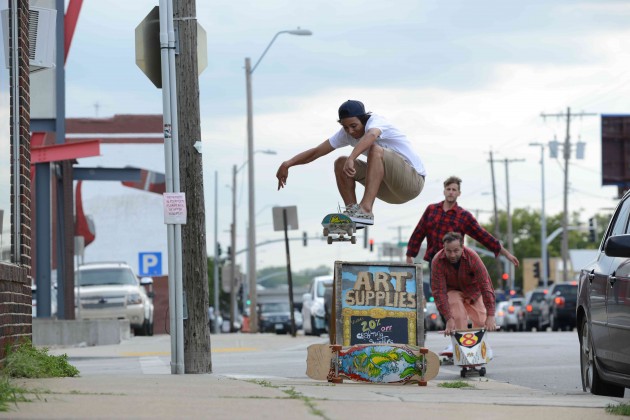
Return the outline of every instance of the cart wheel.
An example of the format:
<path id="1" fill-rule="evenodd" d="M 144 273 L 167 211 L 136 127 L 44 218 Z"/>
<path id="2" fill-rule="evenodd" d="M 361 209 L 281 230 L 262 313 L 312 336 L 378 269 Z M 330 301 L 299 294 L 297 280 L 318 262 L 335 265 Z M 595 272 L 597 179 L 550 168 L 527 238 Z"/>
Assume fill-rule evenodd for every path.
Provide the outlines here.
<path id="1" fill-rule="evenodd" d="M 425 380 L 419 380 L 418 383 L 419 386 L 427 386 L 428 384 L 429 383 Z"/>
<path id="2" fill-rule="evenodd" d="M 328 228 L 324 228 L 323 230 L 323 234 L 324 236 L 328 236 L 329 234 L 329 230 Z"/>
<path id="3" fill-rule="evenodd" d="M 466 370 L 467 372 L 466 368 L 462 368 L 460 372 L 460 376 L 463 378 L 467 377 L 466 376 Z"/>
<path id="4" fill-rule="evenodd" d="M 330 346 L 332 351 L 337 352 L 342 350 L 342 346 L 337 344 L 335 344 Z"/>
<path id="5" fill-rule="evenodd" d="M 486 374 L 486 369 L 485 367 L 481 367 L 479 371 L 479 375 L 482 377 L 484 377 Z"/>
<path id="6" fill-rule="evenodd" d="M 330 379 L 329 382 L 337 384 L 339 384 L 343 383 L 343 378 L 339 377 L 334 377 Z"/>
<path id="7" fill-rule="evenodd" d="M 351 236 L 351 242 L 352 244 L 356 244 L 356 236 L 352 235 L 354 236 Z"/>
<path id="8" fill-rule="evenodd" d="M 327 242 L 328 244 L 332 244 L 333 242 L 333 238 L 330 236 L 327 237 Z"/>

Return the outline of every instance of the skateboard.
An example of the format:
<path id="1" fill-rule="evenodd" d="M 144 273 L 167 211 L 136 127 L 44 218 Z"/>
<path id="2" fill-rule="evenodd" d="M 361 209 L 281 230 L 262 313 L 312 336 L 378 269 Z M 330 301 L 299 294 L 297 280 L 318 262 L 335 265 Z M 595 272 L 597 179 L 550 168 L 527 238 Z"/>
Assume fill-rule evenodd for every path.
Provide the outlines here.
<path id="1" fill-rule="evenodd" d="M 421 386 L 426 386 L 428 381 L 436 377 L 439 370 L 440 363 L 437 355 L 427 349 L 403 344 L 357 344 L 350 347 L 342 347 L 341 345 L 313 344 L 307 348 L 307 376 L 316 380 L 325 380 L 335 383 L 343 383 L 343 377 L 354 381 L 384 384 L 405 384 L 411 382 L 416 382 Z"/>
<path id="2" fill-rule="evenodd" d="M 451 336 L 454 351 L 451 356 L 454 364 L 461 367 L 460 375 L 463 379 L 469 374 L 477 374 L 482 377 L 486 375 L 486 368 L 482 366 L 491 360 L 489 356 L 488 347 L 485 340 L 486 332 L 484 328 L 474 328 L 470 329 L 456 330 Z"/>
<path id="3" fill-rule="evenodd" d="M 342 213 L 332 213 L 326 215 L 322 221 L 323 230 L 323 234 L 327 239 L 328 244 L 332 244 L 334 242 L 350 241 L 352 244 L 356 244 L 356 238 L 355 234 L 357 229 L 365 228 L 365 224 L 353 221 L 349 216 Z"/>

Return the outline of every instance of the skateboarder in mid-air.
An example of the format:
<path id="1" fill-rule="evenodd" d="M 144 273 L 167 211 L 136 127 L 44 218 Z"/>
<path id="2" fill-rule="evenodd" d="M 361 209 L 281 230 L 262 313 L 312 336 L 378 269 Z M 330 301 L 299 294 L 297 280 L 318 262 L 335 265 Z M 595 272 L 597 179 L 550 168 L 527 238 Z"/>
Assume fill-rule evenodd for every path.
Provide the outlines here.
<path id="1" fill-rule="evenodd" d="M 278 190 L 286 185 L 290 167 L 309 163 L 341 147 L 352 145 L 353 149 L 349 156 L 340 157 L 333 163 L 338 188 L 345 205 L 345 213 L 354 221 L 369 225 L 374 224 L 373 205 L 376 198 L 392 204 L 400 204 L 411 200 L 419 195 L 423 188 L 426 173 L 422 160 L 414 150 L 408 138 L 382 116 L 366 112 L 362 102 L 355 100 L 348 100 L 339 107 L 338 113 L 341 129 L 319 145 L 298 154 L 281 164 L 277 172 Z M 355 191 L 357 181 L 366 187 L 362 200 L 358 202 Z M 362 154 L 367 157 L 367 162 L 357 158 Z"/>

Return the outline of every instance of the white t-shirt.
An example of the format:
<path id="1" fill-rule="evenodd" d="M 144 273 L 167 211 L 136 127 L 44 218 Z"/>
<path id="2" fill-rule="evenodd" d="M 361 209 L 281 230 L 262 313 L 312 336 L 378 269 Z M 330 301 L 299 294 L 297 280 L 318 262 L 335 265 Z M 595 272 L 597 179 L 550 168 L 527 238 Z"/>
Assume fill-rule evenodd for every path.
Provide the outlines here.
<path id="1" fill-rule="evenodd" d="M 405 134 L 400 131 L 382 116 L 374 114 L 373 113 L 367 122 L 365 128 L 366 133 L 370 128 L 378 128 L 381 132 L 380 136 L 376 139 L 376 143 L 385 149 L 389 149 L 395 151 L 408 161 L 420 175 L 426 176 L 426 171 L 423 163 L 420 157 L 411 147 L 411 143 Z M 353 147 L 360 141 L 347 134 L 342 127 L 339 131 L 329 138 L 330 145 L 335 149 L 349 145 Z M 361 153 L 367 156 L 367 151 Z"/>

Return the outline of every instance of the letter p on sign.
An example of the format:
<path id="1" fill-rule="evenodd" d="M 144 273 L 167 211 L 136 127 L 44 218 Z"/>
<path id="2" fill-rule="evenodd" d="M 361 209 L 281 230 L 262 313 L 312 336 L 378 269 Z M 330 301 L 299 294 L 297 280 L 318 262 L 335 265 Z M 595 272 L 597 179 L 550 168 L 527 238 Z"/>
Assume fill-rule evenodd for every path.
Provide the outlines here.
<path id="1" fill-rule="evenodd" d="M 158 276 L 162 275 L 162 269 L 161 252 L 146 252 L 142 253 L 139 253 L 139 276 Z"/>

